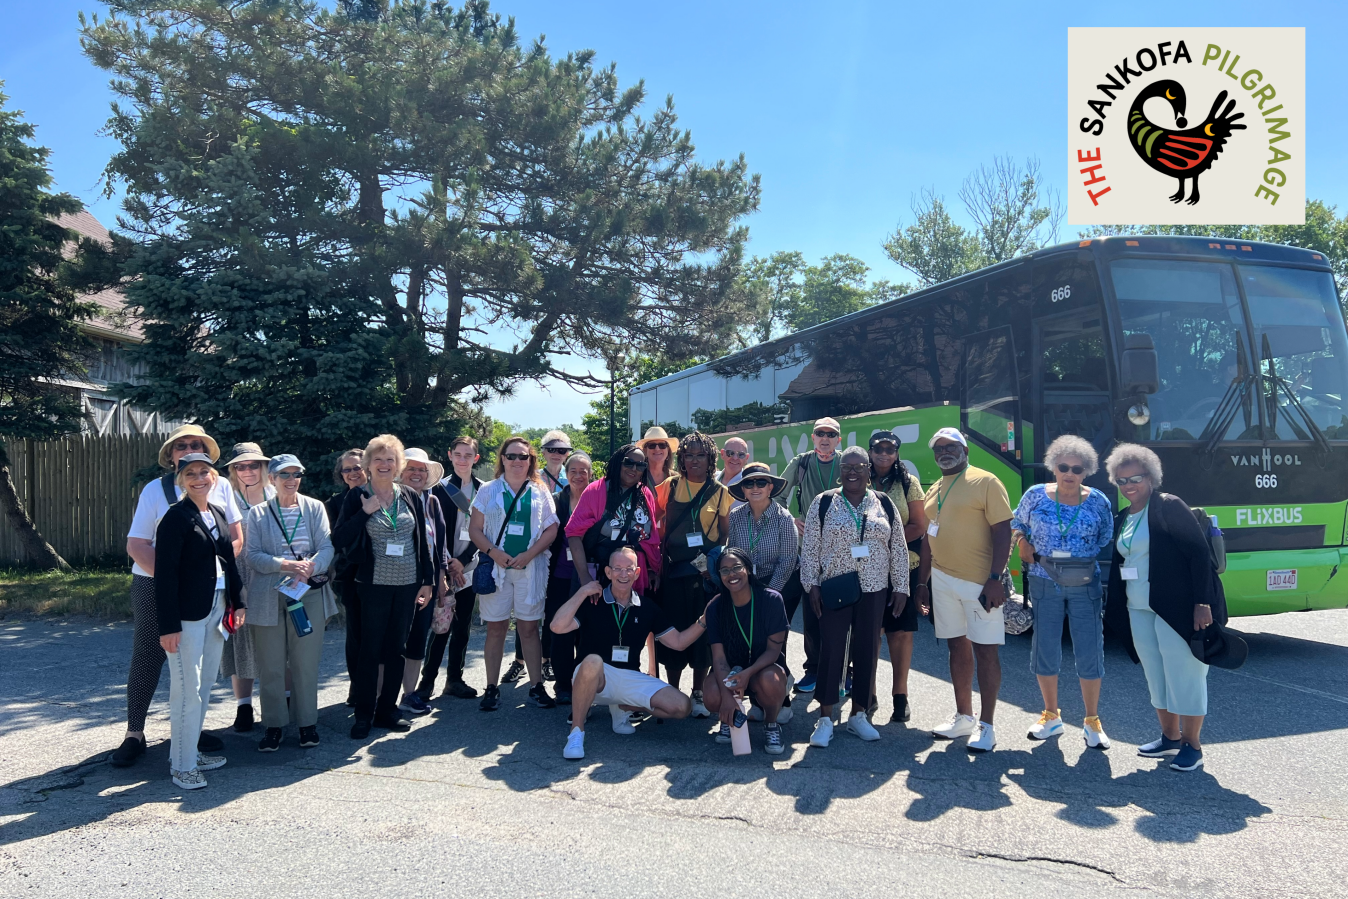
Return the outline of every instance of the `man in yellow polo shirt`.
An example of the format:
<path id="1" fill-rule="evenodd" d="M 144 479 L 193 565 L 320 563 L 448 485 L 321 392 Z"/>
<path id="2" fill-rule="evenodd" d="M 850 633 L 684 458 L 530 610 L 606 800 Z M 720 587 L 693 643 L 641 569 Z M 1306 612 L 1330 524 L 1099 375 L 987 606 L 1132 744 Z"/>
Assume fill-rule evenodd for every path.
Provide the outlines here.
<path id="1" fill-rule="evenodd" d="M 1001 675 L 998 647 L 1004 643 L 1005 630 L 1002 606 L 1006 599 L 1001 580 L 1011 549 L 1011 510 L 1005 487 L 994 474 L 968 465 L 967 440 L 956 428 L 942 428 L 928 442 L 943 476 L 926 493 L 924 507 L 929 524 L 921 551 L 918 604 L 931 608 L 937 637 L 948 640 L 951 673 L 957 709 L 949 721 L 931 732 L 941 740 L 969 736 L 968 750 L 985 753 L 996 746 L 993 721 Z M 972 716 L 972 685 L 976 659 L 981 704 L 980 720 Z M 931 582 L 930 597 L 925 592 L 929 573 Z"/>

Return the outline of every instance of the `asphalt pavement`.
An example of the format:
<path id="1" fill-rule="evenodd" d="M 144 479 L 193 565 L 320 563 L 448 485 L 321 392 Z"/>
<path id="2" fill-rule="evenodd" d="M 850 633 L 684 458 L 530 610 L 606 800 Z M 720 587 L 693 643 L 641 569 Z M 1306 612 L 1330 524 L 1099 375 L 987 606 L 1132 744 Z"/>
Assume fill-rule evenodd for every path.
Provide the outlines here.
<path id="1" fill-rule="evenodd" d="M 122 738 L 131 625 L 84 621 L 0 621 L 0 896 L 205 896 L 684 896 L 761 890 L 776 896 L 985 896 L 1106 895 L 1141 891 L 1160 896 L 1348 896 L 1348 778 L 1342 773 L 1348 713 L 1348 610 L 1238 620 L 1251 648 L 1244 669 L 1211 672 L 1204 769 L 1185 775 L 1135 753 L 1159 732 L 1141 673 L 1115 645 L 1108 649 L 1101 715 L 1115 746 L 1108 752 L 1086 749 L 1081 737 L 1082 706 L 1067 645 L 1061 691 L 1067 734 L 1041 745 L 1025 738 L 1042 704 L 1029 666 L 1029 637 L 1007 639 L 996 751 L 980 756 L 927 735 L 953 711 L 944 644 L 924 622 L 915 642 L 911 724 L 882 724 L 880 742 L 864 743 L 839 728 L 830 748 L 808 747 L 815 712 L 798 698 L 784 756 L 763 754 L 761 725 L 753 725 L 754 755 L 737 758 L 711 738 L 711 721 L 643 722 L 632 736 L 613 735 L 602 709 L 591 718 L 583 762 L 562 759 L 566 711 L 526 707 L 526 687 L 506 687 L 500 712 L 479 713 L 476 701 L 444 699 L 407 734 L 351 742 L 339 629 L 326 633 L 318 749 L 299 750 L 293 726 L 276 754 L 256 752 L 260 732 L 233 734 L 233 700 L 222 678 L 206 725 L 225 740 L 228 766 L 208 774 L 209 788 L 185 794 L 167 778 L 166 672 L 148 722 L 151 749 L 136 767 L 114 770 L 104 759 Z M 471 650 L 468 683 L 483 686 L 480 629 Z M 889 719 L 890 667 L 880 662 L 880 723 Z M 793 663 L 803 660 L 798 629 L 789 642 Z"/>

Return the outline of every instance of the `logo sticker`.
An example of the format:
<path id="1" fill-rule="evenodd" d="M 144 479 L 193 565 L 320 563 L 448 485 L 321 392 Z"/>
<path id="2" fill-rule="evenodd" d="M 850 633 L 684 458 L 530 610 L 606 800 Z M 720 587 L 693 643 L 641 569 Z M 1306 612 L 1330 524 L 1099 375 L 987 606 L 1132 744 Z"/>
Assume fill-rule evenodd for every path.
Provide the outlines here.
<path id="1" fill-rule="evenodd" d="M 1070 224 L 1304 224 L 1305 174 L 1304 28 L 1068 28 L 1068 209 Z"/>

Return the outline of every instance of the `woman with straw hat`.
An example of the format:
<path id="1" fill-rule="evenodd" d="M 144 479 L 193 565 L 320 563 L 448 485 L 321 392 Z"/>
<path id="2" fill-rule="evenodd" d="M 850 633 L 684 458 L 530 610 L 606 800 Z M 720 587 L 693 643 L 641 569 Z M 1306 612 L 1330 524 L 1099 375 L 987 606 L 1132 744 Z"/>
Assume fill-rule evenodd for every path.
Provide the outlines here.
<path id="1" fill-rule="evenodd" d="M 123 742 L 110 756 L 112 766 L 125 767 L 134 764 L 145 751 L 144 721 L 167 657 L 160 643 L 154 583 L 156 529 L 164 514 L 185 495 L 175 481 L 176 466 L 183 457 L 195 453 L 205 454 L 213 464 L 219 457 L 219 444 L 197 425 L 184 425 L 173 431 L 161 446 L 157 462 L 168 474 L 149 483 L 142 489 L 128 534 L 127 553 L 134 561 L 131 591 L 134 619 L 133 653 L 127 680 L 127 731 Z M 209 502 L 224 510 L 231 543 L 236 555 L 242 547 L 241 513 L 229 486 L 224 480 L 216 479 L 209 494 Z M 204 731 L 197 744 L 203 752 L 215 752 L 223 748 L 222 740 Z"/>
<path id="2" fill-rule="evenodd" d="M 221 673 L 230 678 L 236 701 L 237 709 L 234 730 L 239 733 L 251 732 L 255 723 L 252 695 L 257 672 L 255 658 L 255 634 L 249 626 L 240 628 L 224 646 L 221 663 Z M 268 457 L 263 454 L 258 443 L 236 443 L 225 465 L 235 499 L 241 510 L 248 510 L 275 497 L 276 493 L 267 474 Z M 245 597 L 251 577 L 251 569 L 241 554 L 238 565 Z M 246 546 L 248 519 L 246 515 L 241 523 Z"/>
<path id="3" fill-rule="evenodd" d="M 636 446 L 644 453 L 647 464 L 647 485 L 653 493 L 657 493 L 657 503 L 661 503 L 656 489 L 668 481 L 675 471 L 674 459 L 680 445 L 680 439 L 670 437 L 663 427 L 656 426 L 648 429 L 642 439 L 636 442 Z M 657 518 L 663 517 L 663 503 L 657 509 Z"/>

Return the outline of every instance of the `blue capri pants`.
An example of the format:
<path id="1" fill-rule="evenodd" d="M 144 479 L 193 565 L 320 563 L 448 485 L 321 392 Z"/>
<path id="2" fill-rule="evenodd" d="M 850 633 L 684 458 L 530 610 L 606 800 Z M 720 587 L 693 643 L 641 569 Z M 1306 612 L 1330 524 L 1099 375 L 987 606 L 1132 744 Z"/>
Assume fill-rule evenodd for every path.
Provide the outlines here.
<path id="1" fill-rule="evenodd" d="M 1103 591 L 1098 578 L 1084 586 L 1064 587 L 1047 578 L 1031 575 L 1029 579 L 1032 612 L 1034 620 L 1031 670 L 1037 676 L 1058 676 L 1062 661 L 1062 632 L 1065 618 L 1069 625 L 1078 678 L 1088 680 L 1102 679 L 1104 672 L 1104 648 L 1102 606 Z"/>

